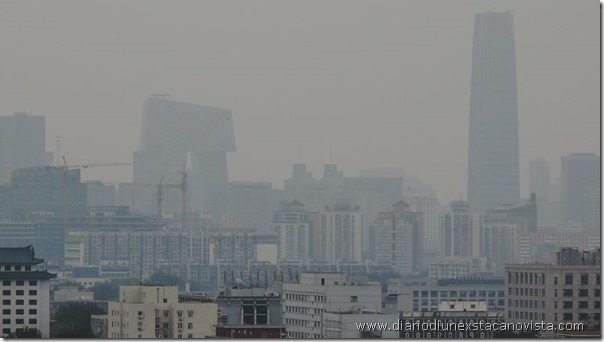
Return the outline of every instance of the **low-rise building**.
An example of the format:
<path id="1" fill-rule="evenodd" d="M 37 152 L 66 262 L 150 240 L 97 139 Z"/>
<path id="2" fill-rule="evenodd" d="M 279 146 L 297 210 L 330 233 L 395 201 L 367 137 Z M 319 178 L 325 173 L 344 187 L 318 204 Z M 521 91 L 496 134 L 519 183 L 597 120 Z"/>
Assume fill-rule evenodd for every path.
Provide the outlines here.
<path id="1" fill-rule="evenodd" d="M 522 323 L 539 320 L 556 324 L 563 323 L 582 323 L 585 330 L 595 328 L 599 329 L 601 321 L 601 272 L 600 249 L 582 252 L 575 248 L 562 248 L 555 255 L 554 262 L 547 264 L 508 264 L 505 270 L 506 308 L 506 320 L 510 322 L 518 322 Z"/>
<path id="2" fill-rule="evenodd" d="M 203 338 L 214 335 L 213 327 L 217 322 L 217 303 L 191 302 L 178 302 L 178 286 L 120 286 L 119 302 L 108 302 L 107 327 L 107 338 Z M 96 327 L 102 326 L 100 322 L 96 322 Z"/>
<path id="3" fill-rule="evenodd" d="M 35 258 L 35 250 L 31 245 L 26 247 L 6 248 L 0 248 L 0 313 L 0 336 L 5 336 L 27 327 L 39 329 L 42 338 L 48 338 L 50 333 L 50 296 L 49 279 L 57 276 L 46 271 L 43 266 L 44 260 Z"/>
<path id="4" fill-rule="evenodd" d="M 353 338 L 399 338 L 399 332 L 394 330 L 383 330 L 370 328 L 373 323 L 391 325 L 398 321 L 400 315 L 396 314 L 386 314 L 375 312 L 362 311 L 356 312 L 351 311 L 349 312 L 326 312 L 322 314 L 322 338 L 342 338 L 346 339 Z"/>

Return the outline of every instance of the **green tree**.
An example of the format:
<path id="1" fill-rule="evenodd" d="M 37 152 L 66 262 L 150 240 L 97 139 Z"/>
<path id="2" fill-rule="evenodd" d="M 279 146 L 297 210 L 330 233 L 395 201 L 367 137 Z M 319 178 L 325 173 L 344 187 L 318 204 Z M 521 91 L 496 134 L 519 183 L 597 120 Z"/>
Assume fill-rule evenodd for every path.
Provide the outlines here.
<path id="1" fill-rule="evenodd" d="M 16 332 L 12 332 L 4 337 L 8 339 L 17 338 L 29 339 L 36 338 L 41 338 L 41 333 L 37 328 L 31 327 L 26 327 L 22 329 L 17 329 Z"/>
<path id="2" fill-rule="evenodd" d="M 97 306 L 91 303 L 83 303 L 75 302 L 62 307 L 57 311 L 54 317 L 56 328 L 55 335 L 51 337 L 62 338 L 93 338 L 95 337 L 91 329 L 90 323 L 92 315 L 106 314 L 106 312 Z"/>

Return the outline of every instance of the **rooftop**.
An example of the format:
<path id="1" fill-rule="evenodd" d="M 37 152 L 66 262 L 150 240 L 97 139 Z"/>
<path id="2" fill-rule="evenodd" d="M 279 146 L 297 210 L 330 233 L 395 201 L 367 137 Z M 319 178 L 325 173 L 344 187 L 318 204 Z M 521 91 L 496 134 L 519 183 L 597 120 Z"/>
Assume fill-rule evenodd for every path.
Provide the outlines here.
<path id="1" fill-rule="evenodd" d="M 43 259 L 38 259 L 34 257 L 35 253 L 33 246 L 30 245 L 25 247 L 4 247 L 0 248 L 0 264 L 39 264 L 44 262 Z"/>

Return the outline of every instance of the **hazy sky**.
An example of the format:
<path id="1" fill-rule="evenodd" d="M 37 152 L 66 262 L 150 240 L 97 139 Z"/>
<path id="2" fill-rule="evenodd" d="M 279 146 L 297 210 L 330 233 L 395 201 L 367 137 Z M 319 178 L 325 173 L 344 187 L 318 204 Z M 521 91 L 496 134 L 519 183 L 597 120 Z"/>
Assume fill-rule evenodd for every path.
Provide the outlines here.
<path id="1" fill-rule="evenodd" d="M 460 1 L 454 0 L 368 1 L 217 1 L 41 1 L 0 1 L 0 116 L 22 111 L 47 116 L 47 150 L 55 152 L 55 136 L 62 135 L 62 153 L 72 165 L 89 162 L 132 162 L 132 152 L 138 148 L 143 100 L 151 93 L 170 93 L 175 100 L 232 109 L 238 151 L 229 155 L 229 180 L 271 181 L 278 188 L 291 173 L 291 163 L 305 162 L 314 175 L 320 178 L 323 163 L 337 163 L 347 176 L 357 176 L 360 170 L 379 166 L 400 167 L 435 187 L 441 200 L 446 201 L 467 195 L 467 152 L 473 19 L 476 12 L 512 10 L 515 20 L 519 116 L 521 195 L 528 194 L 528 161 L 539 156 L 550 162 L 552 180 L 560 174 L 560 156 L 573 152 L 599 152 L 600 132 L 599 92 L 600 58 L 599 29 L 600 10 L 598 1 Z M 132 180 L 131 166 L 83 169 L 84 178 L 115 182 Z"/>

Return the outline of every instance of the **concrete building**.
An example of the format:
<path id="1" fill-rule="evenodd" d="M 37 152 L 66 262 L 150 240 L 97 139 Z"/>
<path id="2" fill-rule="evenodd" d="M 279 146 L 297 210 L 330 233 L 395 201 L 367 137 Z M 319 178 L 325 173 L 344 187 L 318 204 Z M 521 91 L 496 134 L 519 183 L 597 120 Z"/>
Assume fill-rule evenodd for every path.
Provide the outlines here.
<path id="1" fill-rule="evenodd" d="M 503 275 L 505 265 L 509 263 L 514 263 L 519 260 L 518 249 L 518 244 L 519 238 L 518 229 L 515 224 L 483 224 L 481 228 L 481 256 L 487 258 L 493 272 L 498 275 Z"/>
<path id="2" fill-rule="evenodd" d="M 381 286 L 377 283 L 360 284 L 353 281 L 348 281 L 343 273 L 301 273 L 297 282 L 284 282 L 282 286 L 283 310 L 283 323 L 286 327 L 288 338 L 323 338 L 322 318 L 324 313 L 358 312 L 369 311 L 377 313 L 381 312 Z"/>
<path id="3" fill-rule="evenodd" d="M 468 257 L 443 257 L 435 262 L 429 264 L 429 277 L 437 279 L 447 279 L 465 277 L 473 274 L 484 273 L 488 271 L 489 267 L 487 259 L 483 257 L 476 258 Z"/>
<path id="4" fill-rule="evenodd" d="M 13 171 L 17 169 L 48 165 L 46 162 L 46 155 L 45 116 L 31 116 L 26 113 L 16 113 L 12 116 L 0 116 L 0 184 L 11 182 L 11 176 Z"/>
<path id="5" fill-rule="evenodd" d="M 550 202 L 550 170 L 548 162 L 540 158 L 529 161 L 529 193 L 535 193 L 538 202 Z"/>
<path id="6" fill-rule="evenodd" d="M 553 262 L 548 264 L 510 264 L 505 267 L 506 309 L 506 322 L 517 322 L 544 321 L 556 324 L 561 323 L 584 323 L 584 330 L 595 329 L 600 329 L 601 319 L 601 254 L 600 249 L 589 251 L 580 251 L 574 248 L 562 248 L 556 253 Z"/>
<path id="7" fill-rule="evenodd" d="M 390 263 L 397 272 L 402 275 L 406 275 L 419 272 L 424 269 L 423 260 L 423 230 L 422 213 L 413 211 L 407 203 L 400 201 L 392 205 L 392 211 L 388 212 L 382 212 L 379 217 L 372 226 L 373 246 L 372 253 L 374 261 L 378 263 Z"/>
<path id="8" fill-rule="evenodd" d="M 440 233 L 439 229 L 440 225 L 440 219 L 441 205 L 436 197 L 413 196 L 411 197 L 404 195 L 404 201 L 408 203 L 414 210 L 423 214 L 424 236 L 424 247 L 427 252 L 434 254 L 439 254 L 440 250 Z"/>
<path id="9" fill-rule="evenodd" d="M 218 306 L 218 324 L 216 327 L 216 336 L 227 338 L 285 338 L 286 334 L 285 327 L 282 323 L 282 309 L 281 296 L 279 292 L 266 288 L 235 288 L 230 286 L 218 296 L 216 301 Z"/>
<path id="10" fill-rule="evenodd" d="M 474 338 L 487 339 L 493 338 L 496 333 L 493 329 L 479 328 L 487 323 L 492 324 L 502 324 L 505 320 L 501 312 L 488 311 L 488 307 L 484 301 L 477 300 L 463 301 L 451 301 L 447 300 L 441 302 L 436 311 L 428 312 L 423 311 L 419 312 L 406 312 L 402 313 L 400 321 L 401 328 L 399 337 L 406 339 L 470 339 Z M 457 329 L 463 324 L 464 329 Z M 422 326 L 428 327 L 428 329 L 421 329 Z M 466 327 L 471 327 L 471 329 L 466 329 Z"/>
<path id="11" fill-rule="evenodd" d="M 504 279 L 491 276 L 479 276 L 471 276 L 454 279 L 431 279 L 415 280 L 393 279 L 389 280 L 386 301 L 386 312 L 408 312 L 437 311 L 441 302 L 450 300 L 457 301 L 485 301 L 489 311 L 503 312 L 505 308 L 505 301 Z"/>
<path id="12" fill-rule="evenodd" d="M 321 213 L 321 221 L 318 241 L 314 241 L 314 259 L 328 262 L 335 265 L 338 261 L 349 262 L 362 262 L 362 240 L 363 236 L 362 215 L 357 208 L 354 209 L 349 206 L 335 206 L 333 207 L 326 207 Z"/>
<path id="13" fill-rule="evenodd" d="M 53 297 L 53 301 L 60 302 L 83 301 L 88 302 L 94 301 L 94 292 L 90 291 L 84 291 L 80 290 L 78 286 L 62 286 L 55 290 Z"/>
<path id="14" fill-rule="evenodd" d="M 480 214 L 470 214 L 468 202 L 461 201 L 454 201 L 450 203 L 450 212 L 444 214 L 440 216 L 440 232 L 439 236 L 440 240 L 440 255 L 447 257 L 472 257 L 477 258 L 480 254 Z"/>
<path id="15" fill-rule="evenodd" d="M 11 180 L 12 200 L 11 210 L 13 219 L 18 220 L 25 220 L 37 216 L 43 215 L 64 218 L 64 214 L 72 217 L 86 215 L 86 185 L 81 183 L 80 176 L 80 169 L 67 169 L 56 167 L 31 167 L 22 169 L 17 169 L 12 172 Z"/>
<path id="16" fill-rule="evenodd" d="M 43 266 L 44 260 L 35 258 L 35 253 L 32 245 L 27 247 L 5 248 L 0 248 L 0 264 L 1 296 L 0 309 L 2 313 L 0 323 L 0 336 L 5 336 L 27 327 L 39 329 L 42 338 L 49 338 L 50 332 L 50 295 L 49 280 L 57 276 L 47 272 Z"/>
<path id="17" fill-rule="evenodd" d="M 177 286 L 120 286 L 119 302 L 108 302 L 107 327 L 107 338 L 168 338 L 172 339 L 179 338 L 203 338 L 214 335 L 213 327 L 217 322 L 217 303 L 197 302 L 179 302 Z"/>
<path id="18" fill-rule="evenodd" d="M 288 203 L 285 209 L 275 212 L 271 228 L 274 233 L 278 234 L 279 238 L 279 242 L 278 261 L 299 261 L 305 264 L 310 262 L 313 254 L 313 232 L 318 231 L 314 228 L 319 225 L 319 212 L 308 212 L 304 211 L 304 204 L 296 200 Z"/>
<path id="19" fill-rule="evenodd" d="M 116 190 L 115 185 L 106 185 L 99 181 L 86 181 L 86 194 L 87 198 L 86 203 L 88 207 L 96 206 L 94 207 L 103 206 L 115 206 Z"/>
<path id="20" fill-rule="evenodd" d="M 592 153 L 573 153 L 562 158 L 561 181 L 561 199 L 563 204 L 565 220 L 579 223 L 582 225 L 585 232 L 599 233 L 600 229 L 600 216 L 599 193 L 601 185 L 600 182 L 600 157 Z"/>
<path id="21" fill-rule="evenodd" d="M 259 232 L 270 232 L 271 217 L 273 212 L 272 197 L 272 187 L 271 183 L 263 182 L 229 182 L 228 186 L 227 201 L 227 213 L 225 223 L 231 226 L 237 226 L 243 228 L 255 229 Z"/>
<path id="22" fill-rule="evenodd" d="M 269 262 L 273 264 L 277 263 L 279 236 L 273 233 L 262 233 L 247 229 L 229 229 L 223 228 L 217 232 L 209 233 L 209 264 L 225 266 L 228 265 L 248 265 L 252 262 L 263 261 Z"/>
<path id="23" fill-rule="evenodd" d="M 148 98 L 144 103 L 140 147 L 139 151 L 134 152 L 134 183 L 143 184 L 157 184 L 163 174 L 165 184 L 180 184 L 182 180 L 184 164 L 188 164 L 187 177 L 187 211 L 210 215 L 214 223 L 221 223 L 226 213 L 228 178 L 226 153 L 235 151 L 235 144 L 232 115 L 230 110 L 169 100 L 168 96 L 156 95 Z M 155 189 L 149 187 L 145 190 L 141 190 L 140 195 L 136 200 L 145 213 L 157 213 Z M 166 210 L 181 212 L 183 204 L 179 202 L 165 203 Z"/>
<path id="24" fill-rule="evenodd" d="M 518 112 L 517 103 L 515 46 L 513 16 L 511 12 L 499 13 L 488 12 L 475 14 L 470 108 L 468 176 L 468 200 L 471 212 L 480 214 L 501 204 L 514 204 L 520 199 L 519 172 Z"/>
<path id="25" fill-rule="evenodd" d="M 371 330 L 367 327 L 363 330 L 359 330 L 358 323 L 375 323 L 392 324 L 399 321 L 399 314 L 387 314 L 374 312 L 360 311 L 352 312 L 340 312 L 334 313 L 325 311 L 322 315 L 322 337 L 328 339 L 338 339 L 395 338 L 399 338 L 399 332 L 394 330 L 386 331 Z"/>

